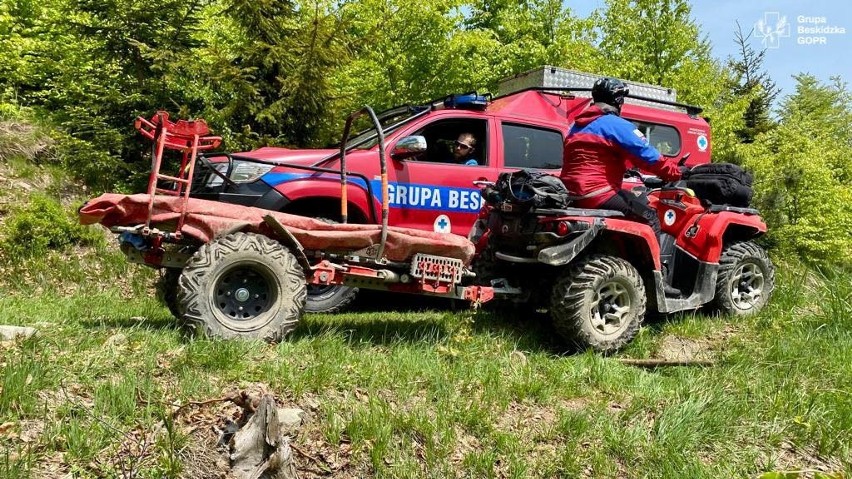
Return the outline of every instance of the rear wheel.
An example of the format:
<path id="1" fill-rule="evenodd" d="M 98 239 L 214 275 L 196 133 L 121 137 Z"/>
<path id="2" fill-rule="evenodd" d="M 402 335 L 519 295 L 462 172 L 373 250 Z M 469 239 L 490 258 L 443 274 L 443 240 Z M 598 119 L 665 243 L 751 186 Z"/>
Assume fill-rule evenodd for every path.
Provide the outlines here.
<path id="1" fill-rule="evenodd" d="M 358 292 L 358 288 L 341 285 L 309 285 L 307 288 L 307 299 L 305 311 L 312 313 L 333 313 L 345 310 L 356 299 Z"/>
<path id="2" fill-rule="evenodd" d="M 156 296 L 169 310 L 174 317 L 180 319 L 182 318 L 182 312 L 180 311 L 179 304 L 177 300 L 179 286 L 178 281 L 182 270 L 171 268 L 165 268 L 162 272 L 156 284 Z"/>
<path id="3" fill-rule="evenodd" d="M 334 313 L 346 310 L 356 298 L 358 293 L 358 288 L 344 285 L 308 285 L 307 290 L 307 299 L 305 307 L 305 311 L 311 313 Z M 315 217 L 319 220 L 329 224 L 335 224 L 339 222 L 323 217 Z"/>
<path id="4" fill-rule="evenodd" d="M 629 263 L 621 258 L 603 255 L 595 255 L 577 260 L 568 271 L 558 278 L 552 291 L 550 313 L 555 328 L 560 335 L 580 348 L 591 348 L 598 352 L 607 353 L 617 351 L 635 337 L 644 318 L 646 306 L 645 288 L 637 270 Z"/>
<path id="5" fill-rule="evenodd" d="M 711 305 L 717 311 L 725 314 L 738 315 L 749 315 L 760 311 L 767 303 L 774 288 L 774 267 L 765 251 L 752 241 L 742 241 L 727 245 L 723 251 L 720 260 L 720 269 L 717 277 L 715 297 Z"/>
<path id="6" fill-rule="evenodd" d="M 215 240 L 202 246 L 191 258 L 181 273 L 177 300 L 187 322 L 196 329 L 215 337 L 278 340 L 295 328 L 303 310 L 306 296 L 306 284 L 304 274 L 294 255 L 279 243 L 265 236 L 246 233 L 235 233 Z"/>

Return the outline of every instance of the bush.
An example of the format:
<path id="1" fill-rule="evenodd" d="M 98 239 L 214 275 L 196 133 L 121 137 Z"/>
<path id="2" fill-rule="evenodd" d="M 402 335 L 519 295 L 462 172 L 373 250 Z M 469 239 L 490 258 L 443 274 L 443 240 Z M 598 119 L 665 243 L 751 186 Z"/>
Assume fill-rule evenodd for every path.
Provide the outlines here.
<path id="1" fill-rule="evenodd" d="M 66 209 L 56 200 L 43 194 L 39 193 L 33 195 L 27 204 L 12 209 L 0 227 L 0 247 L 5 258 L 14 261 L 41 256 L 52 250 L 63 251 L 74 245 L 85 246 L 103 245 L 105 242 L 103 233 L 96 229 L 82 226 L 77 222 L 76 215 Z"/>
<path id="2" fill-rule="evenodd" d="M 797 254 L 812 263 L 848 265 L 852 264 L 852 211 L 849 207 L 852 202 L 852 194 L 843 171 L 833 166 L 847 160 L 852 152 L 844 142 L 824 133 L 824 125 L 812 121 L 800 120 L 780 125 L 776 130 L 758 136 L 755 142 L 740 148 L 745 166 L 755 174 L 755 200 L 770 228 L 768 237 L 783 251 Z"/>

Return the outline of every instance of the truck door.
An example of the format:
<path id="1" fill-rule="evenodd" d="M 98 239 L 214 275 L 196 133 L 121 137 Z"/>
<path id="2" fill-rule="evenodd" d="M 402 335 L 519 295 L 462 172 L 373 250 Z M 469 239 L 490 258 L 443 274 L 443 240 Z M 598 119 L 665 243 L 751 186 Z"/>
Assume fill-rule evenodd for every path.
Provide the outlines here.
<path id="1" fill-rule="evenodd" d="M 479 188 L 473 185 L 474 180 L 486 179 L 494 181 L 498 175 L 493 163 L 493 146 L 491 120 L 484 116 L 479 118 L 461 117 L 442 117 L 408 131 L 399 137 L 418 135 L 425 137 L 427 144 L 427 151 L 419 157 L 402 160 L 388 158 L 390 210 L 389 223 L 394 225 L 444 233 L 467 235 L 478 214 L 482 204 Z M 459 159 L 454 154 L 458 149 L 456 143 L 461 134 L 467 137 L 462 143 L 470 143 L 469 138 L 474 138 L 474 151 Z M 393 151 L 394 141 L 388 147 L 389 154 Z"/>

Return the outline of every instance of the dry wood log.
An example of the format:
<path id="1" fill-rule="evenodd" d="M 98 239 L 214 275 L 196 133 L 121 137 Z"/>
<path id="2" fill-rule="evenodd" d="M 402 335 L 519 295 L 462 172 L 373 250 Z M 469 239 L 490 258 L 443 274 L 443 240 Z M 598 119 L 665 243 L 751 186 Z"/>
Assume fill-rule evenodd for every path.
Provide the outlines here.
<path id="1" fill-rule="evenodd" d="M 286 437 L 281 433 L 275 400 L 271 395 L 264 395 L 261 400 L 254 414 L 248 421 L 234 436 L 230 455 L 232 474 L 238 479 L 293 479 L 298 477 L 293 459 L 292 450 Z"/>

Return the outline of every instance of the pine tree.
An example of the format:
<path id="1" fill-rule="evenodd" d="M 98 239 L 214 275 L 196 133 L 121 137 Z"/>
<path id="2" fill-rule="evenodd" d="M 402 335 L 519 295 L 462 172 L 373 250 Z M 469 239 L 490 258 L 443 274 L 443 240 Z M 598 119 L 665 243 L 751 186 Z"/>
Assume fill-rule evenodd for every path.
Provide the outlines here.
<path id="1" fill-rule="evenodd" d="M 770 116 L 772 104 L 779 93 L 779 89 L 764 68 L 763 63 L 765 55 L 765 50 L 755 51 L 749 43 L 753 31 L 744 34 L 738 22 L 734 39 L 739 51 L 739 57 L 735 59 L 729 59 L 728 66 L 736 76 L 731 89 L 734 95 L 750 97 L 748 106 L 743 116 L 744 126 L 736 132 L 743 144 L 753 142 L 756 136 L 773 128 L 774 124 Z"/>

